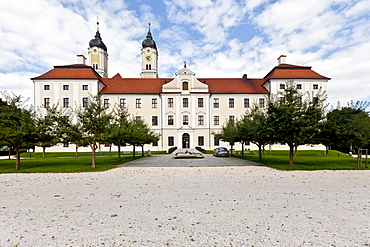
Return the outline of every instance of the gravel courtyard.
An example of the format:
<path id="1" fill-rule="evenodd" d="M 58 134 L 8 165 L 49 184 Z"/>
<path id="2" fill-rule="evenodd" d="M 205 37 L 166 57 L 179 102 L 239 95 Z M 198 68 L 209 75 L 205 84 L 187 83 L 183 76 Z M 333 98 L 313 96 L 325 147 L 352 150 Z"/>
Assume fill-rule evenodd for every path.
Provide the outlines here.
<path id="1" fill-rule="evenodd" d="M 370 171 L 312 171 L 308 172 L 290 171 L 279 171 L 245 162 L 234 158 L 217 158 L 207 155 L 205 159 L 193 160 L 175 160 L 168 156 L 155 156 L 143 158 L 106 172 L 66 174 L 0 174 L 0 247 L 27 246 L 370 246 Z"/>

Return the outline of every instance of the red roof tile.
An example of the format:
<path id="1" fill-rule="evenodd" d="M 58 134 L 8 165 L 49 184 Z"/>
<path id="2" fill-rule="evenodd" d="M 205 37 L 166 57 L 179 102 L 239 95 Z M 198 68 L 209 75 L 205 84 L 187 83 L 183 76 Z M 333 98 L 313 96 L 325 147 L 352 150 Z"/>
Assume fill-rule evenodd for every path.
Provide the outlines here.
<path id="1" fill-rule="evenodd" d="M 103 83 L 107 86 L 99 93 L 106 94 L 157 94 L 162 92 L 162 85 L 169 82 L 173 80 L 173 78 L 123 78 L 118 74 L 111 78 L 102 78 Z M 208 85 L 209 89 L 211 93 L 253 93 L 251 94 L 260 93 L 269 93 L 262 85 L 264 81 L 263 79 L 254 79 L 232 78 L 202 78 L 198 80 Z"/>
<path id="2" fill-rule="evenodd" d="M 211 93 L 219 94 L 224 93 L 241 93 L 260 94 L 264 94 L 269 92 L 261 85 L 264 83 L 264 79 L 255 79 L 235 78 L 198 78 L 198 80 L 208 85 Z"/>
<path id="3" fill-rule="evenodd" d="M 286 64 L 280 64 L 272 69 L 264 78 L 266 81 L 270 79 L 331 79 L 329 78 L 321 75 L 311 69 L 311 67 L 307 66 L 301 66 Z"/>
<path id="4" fill-rule="evenodd" d="M 94 70 L 93 70 L 91 66 L 89 66 L 82 64 L 73 64 L 75 65 L 54 66 L 54 69 L 51 70 L 37 77 L 31 79 L 85 79 L 101 79 L 101 76 Z"/>

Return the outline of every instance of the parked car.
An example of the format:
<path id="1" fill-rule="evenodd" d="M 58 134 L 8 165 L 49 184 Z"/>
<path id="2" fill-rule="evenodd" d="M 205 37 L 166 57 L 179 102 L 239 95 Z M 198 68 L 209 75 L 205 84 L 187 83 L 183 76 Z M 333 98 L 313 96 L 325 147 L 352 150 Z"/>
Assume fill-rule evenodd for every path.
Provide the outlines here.
<path id="1" fill-rule="evenodd" d="M 214 149 L 214 151 L 213 156 L 220 157 L 229 157 L 229 150 L 228 152 L 227 148 L 223 147 L 221 147 Z"/>

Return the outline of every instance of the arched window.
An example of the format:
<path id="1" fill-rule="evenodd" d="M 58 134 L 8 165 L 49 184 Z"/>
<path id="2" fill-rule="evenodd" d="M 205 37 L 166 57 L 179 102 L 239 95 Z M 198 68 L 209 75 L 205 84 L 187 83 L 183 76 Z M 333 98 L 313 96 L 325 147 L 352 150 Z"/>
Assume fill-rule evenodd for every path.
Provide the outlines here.
<path id="1" fill-rule="evenodd" d="M 182 86 L 183 90 L 189 90 L 188 87 L 188 82 L 185 81 L 185 83 L 184 81 Z"/>
<path id="2" fill-rule="evenodd" d="M 147 70 L 151 70 L 151 64 L 146 64 L 146 68 Z"/>
<path id="3" fill-rule="evenodd" d="M 94 63 L 93 65 L 93 69 L 97 70 L 98 68 L 98 64 Z"/>

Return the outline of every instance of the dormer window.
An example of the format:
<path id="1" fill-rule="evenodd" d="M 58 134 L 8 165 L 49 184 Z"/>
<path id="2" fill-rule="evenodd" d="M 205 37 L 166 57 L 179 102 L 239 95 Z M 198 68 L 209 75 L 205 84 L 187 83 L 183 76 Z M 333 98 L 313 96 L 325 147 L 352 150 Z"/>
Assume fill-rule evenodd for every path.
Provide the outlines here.
<path id="1" fill-rule="evenodd" d="M 188 81 L 187 83 L 186 81 L 182 83 L 182 89 L 185 90 L 189 90 L 188 87 Z"/>

